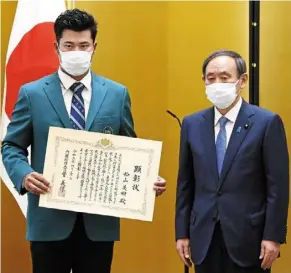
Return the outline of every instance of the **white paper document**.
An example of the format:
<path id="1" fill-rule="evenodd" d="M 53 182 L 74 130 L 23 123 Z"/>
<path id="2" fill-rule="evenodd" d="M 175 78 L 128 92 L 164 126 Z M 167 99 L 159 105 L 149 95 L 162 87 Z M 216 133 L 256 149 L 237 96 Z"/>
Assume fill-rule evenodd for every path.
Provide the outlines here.
<path id="1" fill-rule="evenodd" d="M 68 129 L 51 127 L 49 133 L 44 170 L 44 176 L 51 184 L 51 193 L 40 195 L 39 206 L 57 209 L 134 219 L 146 221 L 152 221 L 153 217 L 155 198 L 154 184 L 157 180 L 158 176 L 162 146 L 162 142 L 135 138 Z"/>

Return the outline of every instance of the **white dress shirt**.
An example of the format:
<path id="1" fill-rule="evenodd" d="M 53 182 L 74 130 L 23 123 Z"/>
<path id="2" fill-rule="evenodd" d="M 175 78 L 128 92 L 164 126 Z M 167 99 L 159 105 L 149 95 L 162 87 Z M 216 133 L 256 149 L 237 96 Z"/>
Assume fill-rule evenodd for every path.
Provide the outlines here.
<path id="1" fill-rule="evenodd" d="M 228 120 L 225 127 L 226 131 L 227 140 L 227 144 L 225 145 L 228 145 L 230 137 L 232 133 L 234 126 L 236 120 L 242 104 L 242 98 L 240 98 L 238 102 L 236 104 L 225 116 Z M 214 115 L 214 120 L 215 138 L 215 143 L 220 129 L 219 119 L 221 118 L 222 114 L 218 111 L 216 107 L 215 106 Z"/>
<path id="2" fill-rule="evenodd" d="M 77 81 L 65 73 L 60 69 L 59 68 L 58 73 L 61 83 L 62 92 L 64 99 L 65 105 L 69 116 L 70 116 L 71 106 L 73 94 L 73 91 L 70 90 L 70 87 Z M 85 112 L 85 120 L 86 120 L 88 113 L 92 94 L 91 79 L 92 81 L 91 72 L 90 72 L 79 82 L 83 83 L 85 87 L 83 91 L 82 90 L 82 95 L 84 100 Z"/>

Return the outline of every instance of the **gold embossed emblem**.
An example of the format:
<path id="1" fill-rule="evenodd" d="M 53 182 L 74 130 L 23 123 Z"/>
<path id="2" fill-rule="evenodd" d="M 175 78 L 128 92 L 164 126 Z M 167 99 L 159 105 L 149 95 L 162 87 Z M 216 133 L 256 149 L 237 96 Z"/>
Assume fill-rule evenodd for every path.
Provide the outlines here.
<path id="1" fill-rule="evenodd" d="M 112 146 L 112 142 L 108 139 L 106 138 L 102 138 L 104 139 L 99 140 L 99 144 L 104 148 L 108 148 L 108 147 Z"/>

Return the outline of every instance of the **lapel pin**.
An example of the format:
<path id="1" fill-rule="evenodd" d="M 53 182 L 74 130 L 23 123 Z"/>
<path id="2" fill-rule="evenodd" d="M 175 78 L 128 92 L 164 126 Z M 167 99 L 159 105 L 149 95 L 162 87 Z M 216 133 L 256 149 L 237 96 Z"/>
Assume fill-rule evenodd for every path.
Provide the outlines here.
<path id="1" fill-rule="evenodd" d="M 247 124 L 245 124 L 244 127 L 246 129 L 248 129 L 249 125 Z"/>
<path id="2" fill-rule="evenodd" d="M 110 126 L 106 126 L 103 130 L 103 133 L 106 134 L 113 134 L 113 130 Z"/>
<path id="3" fill-rule="evenodd" d="M 241 129 L 241 126 L 238 127 L 236 132 L 239 133 L 240 133 Z"/>

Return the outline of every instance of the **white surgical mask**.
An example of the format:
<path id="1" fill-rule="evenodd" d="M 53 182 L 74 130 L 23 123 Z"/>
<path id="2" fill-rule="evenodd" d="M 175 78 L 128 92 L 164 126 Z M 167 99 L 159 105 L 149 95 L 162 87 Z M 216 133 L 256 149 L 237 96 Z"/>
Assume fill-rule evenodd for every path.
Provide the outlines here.
<path id="1" fill-rule="evenodd" d="M 229 107 L 235 100 L 237 96 L 236 84 L 237 84 L 239 80 L 237 82 L 233 83 L 216 83 L 210 84 L 206 86 L 206 93 L 208 100 L 214 104 L 217 108 L 221 109 L 225 109 Z"/>
<path id="2" fill-rule="evenodd" d="M 91 60 L 93 52 L 91 51 L 68 51 L 64 52 L 62 51 L 58 51 L 60 52 L 61 66 L 67 73 L 73 76 L 78 76 L 83 74 L 87 71 L 88 71 L 91 65 Z"/>

